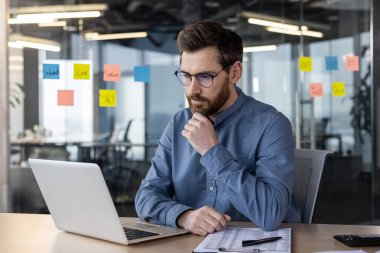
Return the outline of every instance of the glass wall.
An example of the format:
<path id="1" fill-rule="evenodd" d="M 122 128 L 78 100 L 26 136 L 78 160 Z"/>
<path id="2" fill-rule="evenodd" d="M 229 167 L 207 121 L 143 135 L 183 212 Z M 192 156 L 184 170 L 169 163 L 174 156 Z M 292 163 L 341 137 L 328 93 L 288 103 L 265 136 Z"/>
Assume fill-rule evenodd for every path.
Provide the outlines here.
<path id="1" fill-rule="evenodd" d="M 28 167 L 27 158 L 34 157 L 99 163 L 121 215 L 134 214 L 133 197 L 147 170 L 161 133 L 173 114 L 186 106 L 185 96 L 173 73 L 179 66 L 175 37 L 184 25 L 203 19 L 211 19 L 221 22 L 241 35 L 244 41 L 243 78 L 238 84 L 248 95 L 274 106 L 292 121 L 297 148 L 314 148 L 330 150 L 333 154 L 327 162 L 318 199 L 315 221 L 327 223 L 354 223 L 371 221 L 371 173 L 373 164 L 371 150 L 371 74 L 368 67 L 370 63 L 370 1 L 242 1 L 238 3 L 231 1 L 166 1 L 161 3 L 120 1 L 95 4 L 89 1 L 67 2 L 65 7 L 55 6 L 63 3 L 18 0 L 10 2 L 9 46 L 10 100 L 10 134 L 12 150 L 10 176 L 12 211 L 47 212 Z M 55 18 L 58 24 L 44 23 L 21 24 L 20 14 L 43 13 L 76 11 L 78 8 L 98 11 L 99 17 Z M 271 25 L 263 25 L 257 20 L 272 21 Z M 124 38 L 110 37 L 123 34 Z M 40 49 L 30 48 L 39 44 Z M 285 29 L 280 24 L 291 26 Z"/>

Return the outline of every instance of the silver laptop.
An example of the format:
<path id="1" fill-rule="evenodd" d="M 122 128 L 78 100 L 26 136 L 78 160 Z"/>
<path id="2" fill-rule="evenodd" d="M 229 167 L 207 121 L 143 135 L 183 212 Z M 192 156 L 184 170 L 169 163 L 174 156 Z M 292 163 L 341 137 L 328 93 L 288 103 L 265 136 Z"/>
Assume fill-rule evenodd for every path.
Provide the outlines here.
<path id="1" fill-rule="evenodd" d="M 136 219 L 132 219 L 122 224 L 114 205 L 101 171 L 98 164 L 73 162 L 44 160 L 36 159 L 29 159 L 31 168 L 56 226 L 62 230 L 126 245 L 166 237 L 187 233 L 187 230 L 174 228 L 166 226 L 160 226 Z"/>

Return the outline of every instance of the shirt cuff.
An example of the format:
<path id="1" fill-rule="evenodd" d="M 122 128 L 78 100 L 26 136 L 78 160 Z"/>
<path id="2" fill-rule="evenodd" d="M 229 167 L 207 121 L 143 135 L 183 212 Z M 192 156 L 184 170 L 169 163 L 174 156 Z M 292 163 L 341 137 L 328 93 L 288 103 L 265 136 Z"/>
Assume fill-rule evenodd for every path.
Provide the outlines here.
<path id="1" fill-rule="evenodd" d="M 168 226 L 170 226 L 178 228 L 177 222 L 178 216 L 179 216 L 184 212 L 188 210 L 193 210 L 194 208 L 185 205 L 179 204 L 176 205 L 170 208 L 166 215 L 166 223 L 164 223 Z"/>
<path id="2" fill-rule="evenodd" d="M 216 144 L 218 145 L 215 145 L 211 148 L 201 157 L 200 162 L 211 174 L 211 175 L 215 177 L 219 170 L 223 169 L 230 161 L 234 160 L 234 158 L 230 152 L 221 144 Z"/>

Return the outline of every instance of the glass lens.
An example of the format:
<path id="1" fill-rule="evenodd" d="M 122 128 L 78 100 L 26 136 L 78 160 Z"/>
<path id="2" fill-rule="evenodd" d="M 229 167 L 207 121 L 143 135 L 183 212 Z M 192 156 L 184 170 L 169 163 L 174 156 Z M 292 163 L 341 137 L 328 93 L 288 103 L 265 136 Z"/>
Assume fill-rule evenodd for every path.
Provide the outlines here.
<path id="1" fill-rule="evenodd" d="M 188 86 L 186 85 L 190 85 L 191 81 L 191 76 L 188 74 L 181 71 L 177 71 L 179 72 L 176 72 L 176 74 L 178 81 L 182 84 Z"/>
<path id="2" fill-rule="evenodd" d="M 205 87 L 210 87 L 212 84 L 213 77 L 211 75 L 207 74 L 199 74 L 196 76 L 198 83 L 199 81 L 199 84 Z"/>

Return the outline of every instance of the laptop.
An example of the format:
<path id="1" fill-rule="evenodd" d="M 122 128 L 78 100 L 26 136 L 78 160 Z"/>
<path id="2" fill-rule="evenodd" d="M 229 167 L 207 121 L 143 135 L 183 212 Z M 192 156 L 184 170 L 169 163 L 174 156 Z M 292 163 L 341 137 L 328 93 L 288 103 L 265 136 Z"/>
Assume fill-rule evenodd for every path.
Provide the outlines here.
<path id="1" fill-rule="evenodd" d="M 121 219 L 119 218 L 100 168 L 97 164 L 76 162 L 58 161 L 35 159 L 29 159 L 29 163 L 43 196 L 52 217 L 57 228 L 65 231 L 127 245 L 155 239 L 188 233 L 189 231 L 172 227 L 156 225 L 137 219 L 127 219 L 127 222 L 122 224 Z"/>

